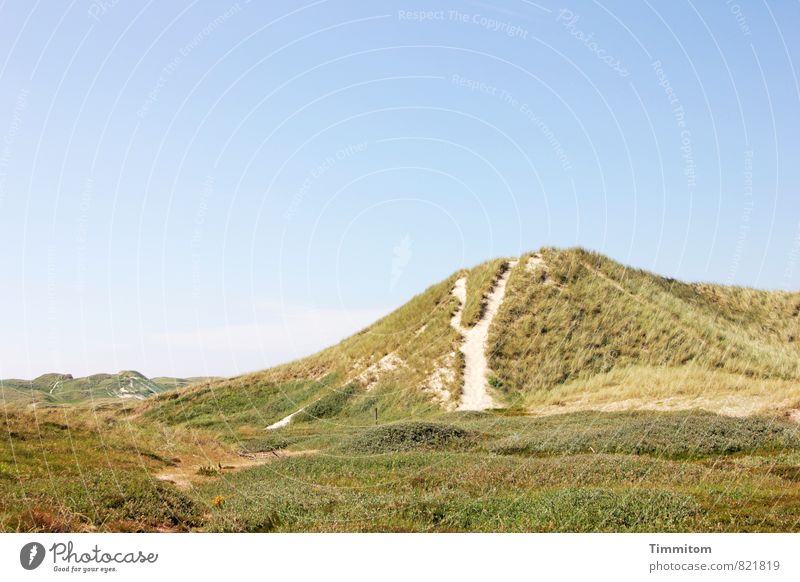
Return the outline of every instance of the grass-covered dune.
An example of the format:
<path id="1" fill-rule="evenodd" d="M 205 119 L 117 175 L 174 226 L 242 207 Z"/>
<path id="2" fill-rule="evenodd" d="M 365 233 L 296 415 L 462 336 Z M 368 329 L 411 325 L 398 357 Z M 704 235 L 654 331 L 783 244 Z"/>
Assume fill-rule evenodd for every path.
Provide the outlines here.
<path id="1" fill-rule="evenodd" d="M 493 397 L 504 407 L 541 413 L 594 409 L 652 409 L 665 410 L 701 408 L 730 415 L 789 414 L 800 407 L 800 293 L 775 292 L 697 283 L 688 284 L 626 267 L 600 255 L 580 249 L 544 249 L 522 257 L 511 273 L 504 301 L 490 329 L 487 353 Z M 457 278 L 467 277 L 467 298 L 461 321 L 468 328 L 480 318 L 487 294 L 510 262 L 500 258 L 457 273 L 423 292 L 398 310 L 337 345 L 312 356 L 262 372 L 195 385 L 192 389 L 158 397 L 150 405 L 153 415 L 169 423 L 186 422 L 218 427 L 265 426 L 336 391 L 350 390 L 341 414 L 367 418 L 377 407 L 380 417 L 389 420 L 452 409 L 459 400 L 463 370 L 459 335 L 449 323 L 459 304 L 450 292 Z"/>
<path id="2" fill-rule="evenodd" d="M 361 332 L 317 354 L 269 370 L 228 379 L 208 379 L 142 400 L 87 402 L 47 407 L 22 399 L 6 399 L 0 415 L 0 530 L 22 531 L 800 531 L 800 347 L 800 294 L 678 282 L 624 266 L 582 249 L 545 249 L 519 258 L 515 266 L 501 258 L 453 274 Z M 457 412 L 464 372 L 461 336 L 451 323 L 461 304 L 452 289 L 462 277 L 468 286 L 460 323 L 470 329 L 483 317 L 487 296 L 510 267 L 505 297 L 490 327 L 487 349 L 490 391 L 499 408 L 482 412 Z"/>

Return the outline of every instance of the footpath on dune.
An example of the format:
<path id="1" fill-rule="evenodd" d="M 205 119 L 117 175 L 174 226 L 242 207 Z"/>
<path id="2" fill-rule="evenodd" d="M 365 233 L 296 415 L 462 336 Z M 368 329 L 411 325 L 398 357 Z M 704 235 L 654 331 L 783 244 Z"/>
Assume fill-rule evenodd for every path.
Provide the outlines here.
<path id="1" fill-rule="evenodd" d="M 460 349 L 465 358 L 464 381 L 461 400 L 457 410 L 478 411 L 497 407 L 487 389 L 489 371 L 486 355 L 489 330 L 493 320 L 502 305 L 511 271 L 518 261 L 514 260 L 510 262 L 487 297 L 485 309 L 481 318 L 472 328 L 464 328 L 461 323 L 462 314 L 466 301 L 466 277 L 457 280 L 452 293 L 460 302 L 460 306 L 450 324 L 462 335 L 463 343 Z"/>
<path id="2" fill-rule="evenodd" d="M 290 414 L 278 421 L 274 423 L 267 427 L 267 430 L 274 430 L 288 426 L 294 417 L 305 409 L 304 407 Z"/>
<path id="3" fill-rule="evenodd" d="M 462 326 L 462 315 L 467 299 L 467 277 L 461 277 L 455 283 L 451 294 L 459 300 L 459 306 L 451 321 L 451 326 L 458 331 L 463 341 L 459 349 L 465 357 L 464 380 L 461 399 L 457 409 L 465 411 L 479 411 L 497 407 L 488 390 L 488 375 L 489 371 L 486 352 L 490 327 L 504 300 L 508 281 L 512 270 L 517 264 L 518 260 L 511 260 L 487 296 L 483 312 L 479 321 L 471 329 Z M 268 426 L 266 430 L 276 430 L 288 426 L 296 415 L 305 410 L 301 408 Z"/>

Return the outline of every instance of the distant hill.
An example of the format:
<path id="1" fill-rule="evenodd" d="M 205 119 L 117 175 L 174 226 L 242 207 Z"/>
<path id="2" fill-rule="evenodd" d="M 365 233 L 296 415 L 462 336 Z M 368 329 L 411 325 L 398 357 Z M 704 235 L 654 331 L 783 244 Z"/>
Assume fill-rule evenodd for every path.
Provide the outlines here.
<path id="1" fill-rule="evenodd" d="M 208 378 L 181 378 L 159 377 L 150 379 L 135 371 L 122 371 L 116 374 L 99 374 L 75 378 L 70 374 L 48 373 L 31 380 L 8 379 L 0 381 L 0 396 L 7 402 L 54 403 L 64 403 L 108 399 L 132 399 L 141 400 L 166 391 L 184 387 L 194 382 L 208 380 Z"/>

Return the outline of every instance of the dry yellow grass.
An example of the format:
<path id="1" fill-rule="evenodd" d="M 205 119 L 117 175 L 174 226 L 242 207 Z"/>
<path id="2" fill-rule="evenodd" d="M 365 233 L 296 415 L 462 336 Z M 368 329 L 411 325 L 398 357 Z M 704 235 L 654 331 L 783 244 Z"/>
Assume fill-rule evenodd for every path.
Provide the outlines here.
<path id="1" fill-rule="evenodd" d="M 537 414 L 555 414 L 585 410 L 613 411 L 620 410 L 674 410 L 698 408 L 730 416 L 781 415 L 800 408 L 800 382 L 789 380 L 754 379 L 735 374 L 705 369 L 693 366 L 675 368 L 634 367 L 615 370 L 583 380 L 575 380 L 552 389 L 531 394 L 525 401 L 525 408 Z"/>

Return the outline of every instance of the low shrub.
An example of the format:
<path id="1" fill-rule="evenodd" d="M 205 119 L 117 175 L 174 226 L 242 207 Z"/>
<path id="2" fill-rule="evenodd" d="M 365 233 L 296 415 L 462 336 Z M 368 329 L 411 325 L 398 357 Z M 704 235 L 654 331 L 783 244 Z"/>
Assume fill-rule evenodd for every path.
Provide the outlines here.
<path id="1" fill-rule="evenodd" d="M 356 452 L 377 454 L 403 451 L 421 448 L 439 448 L 465 442 L 470 433 L 464 429 L 452 425 L 433 423 L 413 422 L 387 425 L 368 430 L 354 438 L 348 445 L 349 450 Z"/>
<path id="2" fill-rule="evenodd" d="M 239 446 L 239 452 L 245 455 L 249 455 L 261 453 L 269 453 L 284 449 L 291 445 L 294 442 L 290 439 L 276 435 L 269 435 L 267 436 L 242 442 Z"/>

